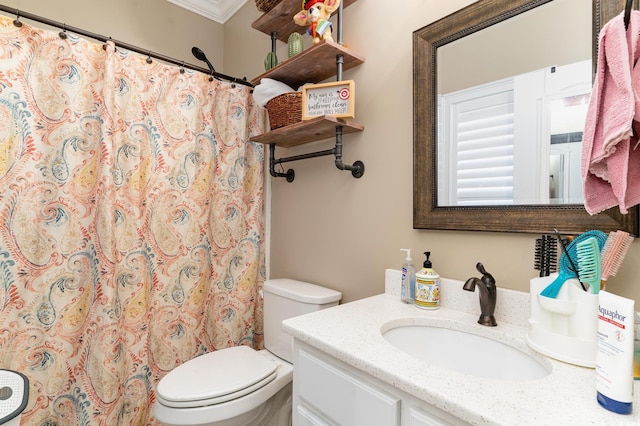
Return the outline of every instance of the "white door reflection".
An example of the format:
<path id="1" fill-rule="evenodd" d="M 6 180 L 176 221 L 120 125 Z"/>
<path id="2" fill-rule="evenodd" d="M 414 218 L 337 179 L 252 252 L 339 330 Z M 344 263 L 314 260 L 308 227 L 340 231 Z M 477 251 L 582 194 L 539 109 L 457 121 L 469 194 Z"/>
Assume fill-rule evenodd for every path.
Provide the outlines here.
<path id="1" fill-rule="evenodd" d="M 582 135 L 591 87 L 591 60 L 551 67 L 439 96 L 438 113 L 438 206 L 495 205 L 583 204 L 580 164 Z"/>

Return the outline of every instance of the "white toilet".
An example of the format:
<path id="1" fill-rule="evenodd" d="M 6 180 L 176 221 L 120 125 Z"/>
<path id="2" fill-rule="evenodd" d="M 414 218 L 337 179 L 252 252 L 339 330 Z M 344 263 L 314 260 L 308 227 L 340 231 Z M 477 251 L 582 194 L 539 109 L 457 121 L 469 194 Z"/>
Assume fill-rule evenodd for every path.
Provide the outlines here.
<path id="1" fill-rule="evenodd" d="M 159 382 L 154 407 L 154 416 L 161 423 L 168 426 L 206 425 L 227 426 L 289 426 L 291 422 L 291 400 L 293 371 L 292 360 L 292 337 L 282 331 L 281 323 L 285 319 L 337 305 L 342 293 L 312 284 L 288 279 L 267 280 L 263 286 L 264 296 L 264 334 L 265 350 L 256 351 L 246 346 L 241 346 L 224 349 L 199 356 L 181 365 L 169 373 Z"/>

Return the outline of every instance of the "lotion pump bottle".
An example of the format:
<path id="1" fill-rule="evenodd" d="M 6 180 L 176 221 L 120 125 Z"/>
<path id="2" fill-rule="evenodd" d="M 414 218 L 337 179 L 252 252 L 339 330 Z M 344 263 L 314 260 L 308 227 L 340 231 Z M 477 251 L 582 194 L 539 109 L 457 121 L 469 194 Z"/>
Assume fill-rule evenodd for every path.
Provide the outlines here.
<path id="1" fill-rule="evenodd" d="M 426 259 L 423 264 L 423 268 L 418 272 L 416 273 L 415 292 L 415 305 L 420 308 L 427 309 L 438 309 L 440 306 L 440 276 L 432 267 L 431 261 L 429 260 L 430 252 L 424 252 Z"/>
<path id="2" fill-rule="evenodd" d="M 401 251 L 406 251 L 406 256 L 405 261 L 402 267 L 401 300 L 405 303 L 414 303 L 415 295 L 415 270 L 411 256 L 411 249 L 401 249 Z"/>

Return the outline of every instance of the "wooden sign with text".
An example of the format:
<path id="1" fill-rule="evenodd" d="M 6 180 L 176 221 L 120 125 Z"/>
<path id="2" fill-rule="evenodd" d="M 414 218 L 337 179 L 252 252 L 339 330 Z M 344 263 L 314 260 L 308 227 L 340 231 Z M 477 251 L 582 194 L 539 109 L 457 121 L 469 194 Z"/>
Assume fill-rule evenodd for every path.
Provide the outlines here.
<path id="1" fill-rule="evenodd" d="M 302 120 L 306 120 L 326 115 L 328 115 L 339 118 L 354 118 L 355 114 L 354 110 L 355 106 L 355 87 L 353 79 L 335 82 L 309 85 L 302 87 Z"/>

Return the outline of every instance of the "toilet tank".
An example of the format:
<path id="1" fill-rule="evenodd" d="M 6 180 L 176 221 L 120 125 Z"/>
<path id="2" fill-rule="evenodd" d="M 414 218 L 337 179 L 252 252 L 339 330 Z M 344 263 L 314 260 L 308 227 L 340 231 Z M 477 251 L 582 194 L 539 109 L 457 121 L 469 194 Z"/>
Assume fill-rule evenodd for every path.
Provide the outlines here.
<path id="1" fill-rule="evenodd" d="M 272 279 L 265 282 L 263 287 L 264 307 L 264 338 L 265 348 L 279 357 L 291 363 L 292 357 L 293 338 L 282 330 L 282 321 L 289 318 L 331 307 L 337 305 L 342 296 L 340 292 L 310 283 L 288 279 Z"/>

